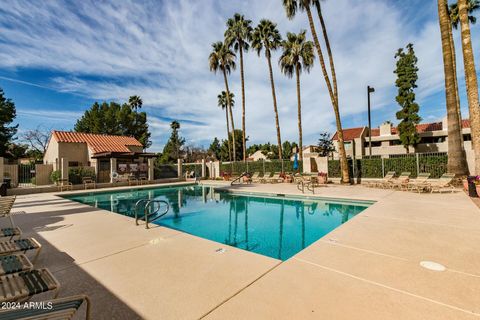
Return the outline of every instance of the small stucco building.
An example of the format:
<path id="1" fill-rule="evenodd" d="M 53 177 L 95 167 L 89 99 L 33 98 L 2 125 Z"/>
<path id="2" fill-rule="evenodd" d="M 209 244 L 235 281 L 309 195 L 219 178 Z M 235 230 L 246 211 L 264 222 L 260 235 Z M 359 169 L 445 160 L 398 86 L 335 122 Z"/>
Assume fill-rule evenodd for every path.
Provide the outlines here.
<path id="1" fill-rule="evenodd" d="M 77 167 L 94 167 L 98 182 L 107 182 L 111 180 L 111 172 L 128 173 L 142 171 L 146 173 L 147 159 L 152 159 L 156 155 L 149 153 L 144 153 L 143 146 L 135 137 L 96 134 L 62 131 L 52 131 L 43 160 L 44 164 L 53 164 L 53 170 L 62 170 L 62 168 Z"/>

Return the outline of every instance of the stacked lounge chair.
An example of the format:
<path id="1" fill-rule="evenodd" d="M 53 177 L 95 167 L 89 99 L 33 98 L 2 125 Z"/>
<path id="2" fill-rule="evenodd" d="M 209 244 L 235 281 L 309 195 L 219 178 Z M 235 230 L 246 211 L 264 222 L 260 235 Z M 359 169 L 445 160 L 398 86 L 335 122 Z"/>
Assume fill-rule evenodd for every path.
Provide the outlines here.
<path id="1" fill-rule="evenodd" d="M 418 185 L 425 184 L 427 180 L 430 176 L 430 173 L 419 173 L 415 179 L 410 179 L 407 184 L 403 186 L 403 190 L 408 191 L 414 190 Z"/>
<path id="2" fill-rule="evenodd" d="M 277 172 L 271 177 L 266 179 L 267 182 L 272 183 L 276 183 L 283 182 L 284 179 L 280 177 L 281 172 Z"/>
<path id="3" fill-rule="evenodd" d="M 385 188 L 396 189 L 397 187 L 400 189 L 405 185 L 408 183 L 411 172 L 402 172 L 398 178 L 394 179 L 392 179 L 384 183 L 383 187 Z"/>
<path id="4" fill-rule="evenodd" d="M 365 181 L 363 184 L 367 187 L 383 187 L 384 184 L 394 179 L 395 175 L 395 171 L 388 171 L 382 180 Z"/>
<path id="5" fill-rule="evenodd" d="M 453 179 L 455 178 L 455 174 L 451 174 L 445 173 L 437 180 L 429 181 L 430 179 L 427 180 L 423 183 L 417 185 L 411 190 L 414 190 L 420 193 L 421 192 L 438 192 L 440 193 L 444 191 L 449 191 L 453 193 L 455 189 L 452 183 Z"/>

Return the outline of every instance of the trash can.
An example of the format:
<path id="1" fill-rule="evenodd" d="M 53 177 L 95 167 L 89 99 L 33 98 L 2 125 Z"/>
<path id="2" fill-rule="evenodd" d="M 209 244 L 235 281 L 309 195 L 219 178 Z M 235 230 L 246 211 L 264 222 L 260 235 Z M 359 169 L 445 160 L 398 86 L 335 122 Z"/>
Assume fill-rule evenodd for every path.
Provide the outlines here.
<path id="1" fill-rule="evenodd" d="M 7 189 L 10 189 L 11 187 L 11 178 L 7 177 L 4 177 L 4 183 L 8 184 L 7 185 Z"/>
<path id="2" fill-rule="evenodd" d="M 7 183 L 3 182 L 2 182 L 0 186 L 0 195 L 3 196 L 7 196 Z"/>
<path id="3" fill-rule="evenodd" d="M 470 197 L 478 197 L 478 195 L 476 189 L 475 180 L 476 182 L 476 176 L 469 176 L 467 177 L 468 187 L 468 193 Z"/>

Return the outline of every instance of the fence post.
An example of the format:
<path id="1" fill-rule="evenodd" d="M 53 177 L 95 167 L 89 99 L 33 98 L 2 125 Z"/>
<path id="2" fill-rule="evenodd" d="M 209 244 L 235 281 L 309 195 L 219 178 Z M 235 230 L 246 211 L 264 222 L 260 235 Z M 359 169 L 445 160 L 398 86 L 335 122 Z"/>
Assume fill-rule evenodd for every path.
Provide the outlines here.
<path id="1" fill-rule="evenodd" d="M 418 177 L 420 169 L 419 158 L 419 153 L 416 153 L 416 163 L 417 177 Z"/>
<path id="2" fill-rule="evenodd" d="M 0 182 L 1 184 L 4 180 L 4 158 L 2 157 L 0 157 Z"/>
<path id="3" fill-rule="evenodd" d="M 352 164 L 353 178 L 353 182 L 355 185 L 356 169 L 356 159 L 354 156 L 352 159 L 353 166 Z"/>
<path id="4" fill-rule="evenodd" d="M 154 179 L 154 163 L 155 159 L 153 158 L 148 158 L 148 181 L 153 181 Z"/>
<path id="5" fill-rule="evenodd" d="M 68 182 L 68 159 L 66 158 L 61 158 L 61 179 L 66 179 Z"/>
<path id="6" fill-rule="evenodd" d="M 382 162 L 382 177 L 385 177 L 385 169 L 384 158 L 383 157 L 381 158 Z"/>
<path id="7" fill-rule="evenodd" d="M 117 170 L 117 159 L 115 158 L 110 158 L 110 183 L 114 183 L 115 181 L 114 176 L 114 172 L 118 171 Z M 64 158 L 62 158 L 62 177 L 63 175 L 63 162 Z"/>
<path id="8" fill-rule="evenodd" d="M 248 160 L 244 161 L 246 162 L 246 172 L 249 172 Z"/>
<path id="9" fill-rule="evenodd" d="M 178 159 L 177 162 L 177 166 L 178 178 L 182 178 L 183 177 L 182 166 L 182 159 Z"/>
<path id="10" fill-rule="evenodd" d="M 265 172 L 265 159 L 262 159 L 263 174 L 264 176 Z"/>
<path id="11" fill-rule="evenodd" d="M 202 159 L 201 166 L 201 176 L 202 178 L 206 178 L 206 163 L 205 159 Z"/>

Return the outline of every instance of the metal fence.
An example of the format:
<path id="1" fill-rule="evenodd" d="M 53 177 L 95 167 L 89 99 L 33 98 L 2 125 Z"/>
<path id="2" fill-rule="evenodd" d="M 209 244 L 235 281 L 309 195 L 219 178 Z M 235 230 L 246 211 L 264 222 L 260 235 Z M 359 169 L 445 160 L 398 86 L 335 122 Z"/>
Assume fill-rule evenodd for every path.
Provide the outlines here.
<path id="1" fill-rule="evenodd" d="M 298 161 L 298 168 L 294 170 L 294 161 L 288 160 L 264 160 L 262 159 L 257 161 L 248 161 L 222 162 L 220 168 L 220 174 L 225 173 L 234 174 L 240 174 L 244 172 L 249 172 L 251 173 L 258 172 L 265 175 L 265 172 L 303 172 L 303 165 L 302 161 Z"/>
<path id="2" fill-rule="evenodd" d="M 154 179 L 178 178 L 178 166 L 173 164 L 163 164 L 165 165 L 156 164 L 154 168 Z"/>
<path id="3" fill-rule="evenodd" d="M 393 171 L 398 175 L 402 172 L 411 172 L 411 177 L 415 177 L 420 173 L 430 173 L 432 178 L 438 178 L 447 172 L 447 166 L 448 158 L 447 153 L 417 153 L 411 154 L 390 155 L 385 158 L 374 158 L 348 159 L 350 175 L 355 178 L 381 178 L 385 176 L 386 172 Z M 341 177 L 339 160 L 328 160 L 329 177 Z"/>

